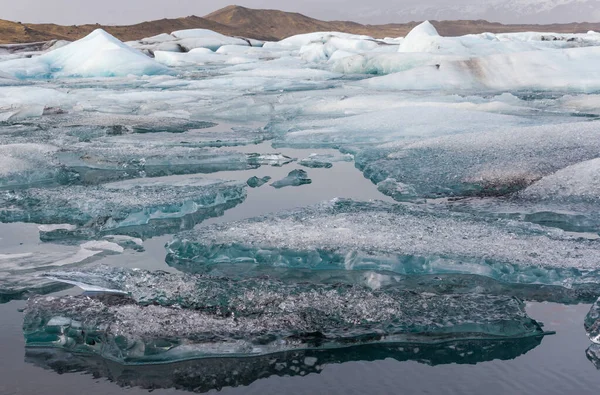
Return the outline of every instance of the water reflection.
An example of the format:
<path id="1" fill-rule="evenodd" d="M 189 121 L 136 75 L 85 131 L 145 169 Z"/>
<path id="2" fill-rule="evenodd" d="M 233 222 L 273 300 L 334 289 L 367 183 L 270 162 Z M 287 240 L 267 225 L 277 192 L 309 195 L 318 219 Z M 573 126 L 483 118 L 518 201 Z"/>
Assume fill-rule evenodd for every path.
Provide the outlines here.
<path id="1" fill-rule="evenodd" d="M 168 364 L 144 365 L 123 365 L 98 357 L 65 352 L 57 349 L 37 348 L 27 348 L 25 358 L 26 362 L 60 374 L 82 372 L 92 375 L 95 379 L 105 378 L 122 387 L 139 387 L 147 390 L 172 388 L 199 393 L 230 387 L 248 386 L 257 380 L 275 376 L 303 376 L 314 373 L 319 374 L 329 365 L 357 361 L 374 361 L 388 359 L 399 361 L 414 361 L 432 366 L 450 364 L 473 364 L 495 360 L 511 360 L 527 353 L 540 345 L 543 336 L 518 339 L 488 340 L 467 340 L 433 344 L 396 343 L 392 344 L 374 344 L 337 349 L 296 351 L 246 358 L 223 358 L 195 360 Z"/>

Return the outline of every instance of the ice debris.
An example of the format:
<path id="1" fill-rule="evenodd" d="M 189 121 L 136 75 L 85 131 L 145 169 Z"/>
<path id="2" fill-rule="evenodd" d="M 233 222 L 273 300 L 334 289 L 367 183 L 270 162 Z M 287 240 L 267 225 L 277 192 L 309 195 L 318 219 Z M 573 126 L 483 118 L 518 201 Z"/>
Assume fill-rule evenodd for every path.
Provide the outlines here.
<path id="1" fill-rule="evenodd" d="M 526 315 L 523 303 L 516 298 L 476 294 L 458 295 L 440 295 L 399 290 L 374 291 L 360 286 L 283 283 L 265 278 L 239 281 L 201 276 L 149 272 L 141 270 L 101 268 L 86 279 L 94 285 L 94 280 L 128 292 L 132 297 L 102 295 L 95 297 L 42 297 L 31 299 L 26 309 L 24 331 L 28 346 L 45 346 L 98 355 L 123 363 L 148 363 L 223 356 L 254 356 L 292 350 L 323 349 L 381 342 L 433 343 L 447 340 L 521 338 L 544 335 L 540 325 Z"/>
<path id="2" fill-rule="evenodd" d="M 247 180 L 247 185 L 252 188 L 258 188 L 267 183 L 271 180 L 271 176 L 266 176 L 261 178 L 254 176 Z"/>
<path id="3" fill-rule="evenodd" d="M 298 169 L 292 171 L 284 178 L 280 180 L 276 181 L 271 184 L 273 187 L 278 189 L 286 187 L 295 186 L 299 186 L 313 183 L 312 180 L 308 178 L 307 174 L 304 170 Z"/>
<path id="4" fill-rule="evenodd" d="M 65 284 L 57 282 L 46 277 L 42 276 L 44 272 L 89 264 L 109 255 L 122 254 L 125 248 L 110 239 L 104 240 L 96 240 L 83 243 L 79 245 L 53 245 L 33 248 L 25 252 L 0 253 L 0 303 L 5 303 L 17 299 L 22 299 L 37 294 L 45 294 L 58 291 L 69 287 Z"/>
<path id="5" fill-rule="evenodd" d="M 593 343 L 600 345 L 600 298 L 591 308 L 588 314 L 585 319 L 585 329 L 588 336 Z"/>
<path id="6" fill-rule="evenodd" d="M 313 153 L 306 158 L 299 161 L 298 163 L 303 166 L 311 168 L 329 168 L 333 167 L 333 163 L 338 162 L 352 162 L 354 158 L 351 154 L 319 154 Z"/>

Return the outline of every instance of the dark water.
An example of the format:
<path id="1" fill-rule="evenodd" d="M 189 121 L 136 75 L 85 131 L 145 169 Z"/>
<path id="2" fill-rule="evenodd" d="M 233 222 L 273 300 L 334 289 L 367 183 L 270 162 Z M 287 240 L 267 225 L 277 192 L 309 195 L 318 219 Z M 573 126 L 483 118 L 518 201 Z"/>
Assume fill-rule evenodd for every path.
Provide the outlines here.
<path id="1" fill-rule="evenodd" d="M 142 394 L 149 390 L 140 388 L 173 387 L 181 388 L 154 389 L 155 394 L 186 393 L 185 390 L 205 391 L 220 387 L 223 394 L 386 394 L 390 393 L 459 394 L 562 394 L 570 392 L 581 394 L 596 394 L 600 388 L 600 373 L 584 354 L 590 343 L 583 330 L 583 320 L 589 309 L 588 305 L 568 306 L 546 303 L 529 303 L 527 309 L 531 317 L 545 324 L 545 330 L 555 331 L 556 335 L 505 344 L 467 346 L 464 351 L 448 354 L 445 347 L 374 347 L 366 349 L 349 349 L 329 353 L 275 356 L 250 360 L 210 360 L 127 369 L 105 361 L 66 355 L 26 354 L 21 327 L 23 316 L 18 310 L 24 307 L 25 301 L 15 301 L 0 306 L 0 394 Z M 241 219 L 340 197 L 352 198 L 357 200 L 386 199 L 351 163 L 336 163 L 332 169 L 307 169 L 313 184 L 295 188 L 275 189 L 269 186 L 250 190 L 244 203 L 226 212 L 223 217 L 211 219 L 203 224 Z M 164 262 L 164 245 L 172 236 L 164 236 L 145 241 L 143 253 L 130 252 L 104 258 L 103 263 L 122 266 L 170 270 Z M 25 252 L 46 246 L 39 241 L 36 225 L 0 224 L 0 252 Z M 289 165 L 281 168 L 264 167 L 251 171 L 218 173 L 209 177 L 244 181 L 252 176 L 270 176 L 277 181 L 299 166 Z M 278 370 L 261 366 L 270 359 L 279 358 L 287 365 Z M 315 150 L 279 150 L 290 156 L 302 158 Z M 252 152 L 258 149 L 254 146 L 246 148 Z M 215 376 L 214 383 L 206 378 Z"/>
<path id="2" fill-rule="evenodd" d="M 545 337 L 539 346 L 512 360 L 484 362 L 473 365 L 446 364 L 432 367 L 416 361 L 399 362 L 391 358 L 373 361 L 355 361 L 325 365 L 322 371 L 304 376 L 286 377 L 273 376 L 255 381 L 246 387 L 224 388 L 221 392 L 225 394 L 308 394 L 321 393 L 336 394 L 393 393 L 455 394 L 513 394 L 517 393 L 540 394 L 562 394 L 570 392 L 581 394 L 596 394 L 600 385 L 600 372 L 586 359 L 585 350 L 590 344 L 583 330 L 582 322 L 589 308 L 585 305 L 569 306 L 550 304 L 530 303 L 527 309 L 532 318 L 544 322 L 547 330 L 557 331 L 556 335 Z M 22 314 L 16 310 L 24 306 L 24 302 L 12 302 L 0 307 L 1 320 L 0 325 L 0 394 L 7 394 L 139 394 L 148 392 L 138 388 L 123 388 L 104 377 L 95 377 L 91 374 L 77 372 L 60 374 L 25 362 L 25 352 L 21 329 Z M 133 373 L 119 372 L 121 376 L 110 377 L 122 383 L 131 380 L 139 380 Z M 151 374 L 175 374 L 168 368 L 146 367 L 158 371 Z M 186 393 L 173 389 L 160 389 L 152 392 L 156 394 Z M 199 371 L 210 361 L 197 361 L 193 367 Z M 235 375 L 235 370 L 229 370 L 231 375 Z"/>

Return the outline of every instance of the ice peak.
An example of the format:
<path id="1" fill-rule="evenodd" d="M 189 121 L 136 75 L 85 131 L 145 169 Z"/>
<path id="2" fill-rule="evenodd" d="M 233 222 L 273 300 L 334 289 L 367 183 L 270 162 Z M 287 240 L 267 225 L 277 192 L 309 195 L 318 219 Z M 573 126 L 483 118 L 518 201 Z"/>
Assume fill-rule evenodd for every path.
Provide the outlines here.
<path id="1" fill-rule="evenodd" d="M 412 29 L 406 37 L 406 39 L 420 37 L 433 37 L 440 36 L 437 30 L 433 24 L 426 20 Z"/>
<path id="2" fill-rule="evenodd" d="M 169 70 L 138 50 L 130 47 L 102 29 L 96 29 L 85 37 L 60 48 L 31 59 L 20 59 L 4 62 L 3 65 L 8 72 L 15 70 L 14 74 L 19 78 L 52 77 L 101 77 L 113 76 L 167 74 Z"/>

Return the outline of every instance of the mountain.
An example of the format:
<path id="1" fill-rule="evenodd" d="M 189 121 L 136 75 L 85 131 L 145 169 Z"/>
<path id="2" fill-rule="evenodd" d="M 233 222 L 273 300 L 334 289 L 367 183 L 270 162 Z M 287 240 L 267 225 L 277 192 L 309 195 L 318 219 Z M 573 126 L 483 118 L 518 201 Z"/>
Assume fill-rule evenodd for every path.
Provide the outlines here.
<path id="1" fill-rule="evenodd" d="M 135 40 L 171 31 L 197 28 L 210 29 L 226 35 L 269 40 L 279 40 L 292 35 L 318 31 L 338 31 L 369 35 L 377 38 L 405 36 L 418 22 L 385 24 L 381 25 L 367 25 L 346 21 L 324 21 L 308 17 L 302 14 L 271 10 L 250 9 L 238 6 L 228 6 L 203 17 L 193 16 L 174 19 L 163 19 L 126 26 L 115 26 L 89 25 L 67 26 L 51 24 L 30 24 L 0 20 L 0 44 L 47 41 L 55 39 L 74 40 L 81 38 L 98 28 L 102 28 L 123 41 Z M 444 20 L 446 21 L 431 21 L 442 35 L 451 36 L 487 32 L 495 33 L 525 31 L 540 31 L 564 33 L 586 32 L 590 30 L 600 30 L 600 23 L 576 23 L 543 25 L 521 24 L 507 25 L 480 20 Z M 555 2 L 582 1 L 587 0 L 550 0 Z M 519 0 L 533 2 L 540 0 Z"/>
<path id="2" fill-rule="evenodd" d="M 405 34 L 411 29 L 404 25 L 388 25 L 384 26 L 368 25 L 345 21 L 324 21 L 311 18 L 301 14 L 274 10 L 253 9 L 232 5 L 219 10 L 205 16 L 206 19 L 247 32 L 248 35 L 268 37 L 279 40 L 292 35 L 321 31 L 340 31 L 358 34 L 363 34 L 380 37 L 397 37 Z"/>
<path id="3" fill-rule="evenodd" d="M 447 20 L 464 19 L 484 19 L 507 23 L 529 24 L 534 23 L 567 23 L 577 21 L 600 21 L 600 0 L 456 0 L 449 2 L 445 2 L 433 0 L 406 0 L 402 2 L 391 3 L 385 0 L 372 0 L 366 7 L 348 7 L 341 10 L 343 17 L 361 21 L 396 22 L 429 19 Z"/>
<path id="4" fill-rule="evenodd" d="M 127 26 L 108 26 L 96 24 L 67 26 L 52 24 L 27 24 L 0 20 L 0 44 L 46 41 L 57 39 L 74 41 L 87 35 L 97 28 L 101 28 L 123 41 L 128 41 L 156 35 L 162 33 L 188 29 L 200 28 L 214 30 L 226 35 L 235 36 L 244 35 L 233 27 L 222 25 L 216 22 L 195 16 L 182 18 L 156 20 Z"/>

